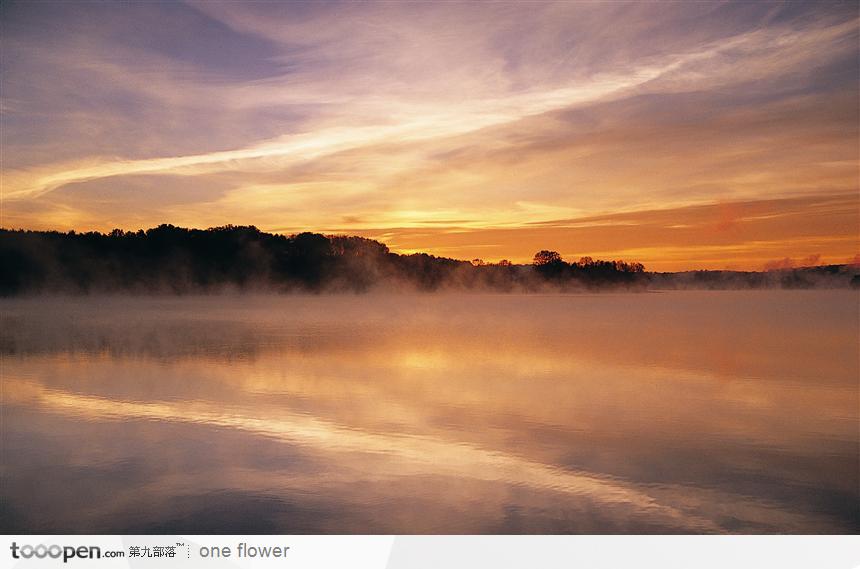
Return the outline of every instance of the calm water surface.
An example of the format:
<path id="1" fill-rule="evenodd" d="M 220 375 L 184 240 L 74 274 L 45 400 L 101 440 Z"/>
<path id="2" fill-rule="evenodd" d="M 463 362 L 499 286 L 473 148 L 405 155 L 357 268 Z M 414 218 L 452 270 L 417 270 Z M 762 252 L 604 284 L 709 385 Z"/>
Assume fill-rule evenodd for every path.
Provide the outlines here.
<path id="1" fill-rule="evenodd" d="M 544 296 L 403 296 L 41 299 L 2 301 L 2 471 L 0 525 L 5 532 L 82 533 L 569 533 L 728 532 L 855 533 L 860 531 L 858 294 L 846 291 L 754 291 Z"/>

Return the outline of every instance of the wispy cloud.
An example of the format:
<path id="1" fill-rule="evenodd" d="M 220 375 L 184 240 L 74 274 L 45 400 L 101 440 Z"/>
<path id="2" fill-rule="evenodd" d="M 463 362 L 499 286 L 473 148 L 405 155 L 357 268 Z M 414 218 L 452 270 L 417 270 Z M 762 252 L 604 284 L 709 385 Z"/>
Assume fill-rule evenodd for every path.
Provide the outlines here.
<path id="1" fill-rule="evenodd" d="M 266 227 L 325 228 L 349 218 L 357 231 L 439 224 L 456 219 L 469 229 L 522 227 L 563 217 L 856 190 L 858 15 L 838 6 L 675 5 L 668 11 L 641 4 L 498 4 L 488 11 L 470 4 L 247 5 L 205 2 L 182 5 L 89 6 L 7 5 L 4 15 L 3 172 L 3 224 L 90 228 L 170 221 L 204 226 L 214 222 L 253 223 Z M 171 189 L 147 202 L 145 186 Z M 65 23 L 60 33 L 49 33 L 56 21 Z"/>
<path id="2" fill-rule="evenodd" d="M 362 126 L 324 128 L 307 133 L 286 135 L 238 149 L 193 155 L 135 160 L 112 160 L 96 159 L 95 163 L 65 164 L 51 167 L 45 172 L 31 175 L 28 171 L 16 176 L 4 195 L 6 199 L 36 197 L 69 183 L 122 175 L 173 173 L 183 175 L 195 175 L 240 168 L 241 162 L 258 159 L 278 159 L 277 167 L 320 158 L 344 151 L 372 146 L 391 140 L 406 143 L 457 136 L 486 128 L 515 122 L 528 117 L 607 99 L 656 79 L 687 64 L 714 56 L 721 48 L 713 48 L 706 51 L 678 57 L 660 65 L 640 68 L 628 75 L 602 75 L 588 81 L 550 90 L 521 93 L 447 106 L 406 106 L 399 109 L 395 104 L 385 124 Z"/>

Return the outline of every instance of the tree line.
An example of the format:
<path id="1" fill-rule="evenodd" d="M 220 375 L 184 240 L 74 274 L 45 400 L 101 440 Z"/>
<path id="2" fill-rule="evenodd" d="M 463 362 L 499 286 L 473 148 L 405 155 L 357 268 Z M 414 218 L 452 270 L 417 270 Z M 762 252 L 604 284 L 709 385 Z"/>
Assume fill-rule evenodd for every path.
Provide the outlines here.
<path id="1" fill-rule="evenodd" d="M 253 226 L 226 226 L 200 230 L 164 224 L 154 228 L 132 232 L 116 229 L 108 233 L 10 230 L 0 228 L 0 295 L 52 293 L 206 293 L 226 290 L 292 292 L 364 292 L 376 289 L 400 289 L 420 291 L 459 290 L 486 290 L 502 292 L 591 289 L 611 287 L 642 288 L 647 281 L 642 264 L 584 258 L 568 264 L 556 251 L 538 251 L 532 264 L 486 263 L 480 260 L 464 261 L 424 254 L 394 254 L 382 242 L 355 236 L 329 236 L 307 232 L 287 236 L 263 232 Z"/>

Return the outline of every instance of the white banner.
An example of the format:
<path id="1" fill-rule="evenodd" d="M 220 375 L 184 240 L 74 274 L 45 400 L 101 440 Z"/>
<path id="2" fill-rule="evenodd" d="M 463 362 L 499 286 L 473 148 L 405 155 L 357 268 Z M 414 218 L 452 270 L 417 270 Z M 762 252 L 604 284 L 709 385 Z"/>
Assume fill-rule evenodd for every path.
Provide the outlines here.
<path id="1" fill-rule="evenodd" d="M 18 569 L 94 567 L 209 568 L 221 567 L 246 568 L 289 567 L 299 569 L 342 568 L 359 569 L 473 569 L 477 567 L 508 568 L 559 568 L 618 569 L 626 567 L 672 569 L 756 569 L 769 568 L 792 569 L 854 569 L 860 567 L 860 536 L 247 536 L 187 536 L 23 535 L 2 537 L 2 554 L 0 566 Z"/>

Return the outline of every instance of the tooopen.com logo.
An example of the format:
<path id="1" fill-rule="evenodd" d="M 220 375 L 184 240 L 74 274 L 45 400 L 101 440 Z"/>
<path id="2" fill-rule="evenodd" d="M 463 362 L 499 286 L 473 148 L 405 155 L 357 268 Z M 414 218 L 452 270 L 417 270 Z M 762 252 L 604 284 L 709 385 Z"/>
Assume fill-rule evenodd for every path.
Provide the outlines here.
<path id="1" fill-rule="evenodd" d="M 20 546 L 14 541 L 10 547 L 13 559 L 27 559 L 36 558 L 40 559 L 49 558 L 58 559 L 62 558 L 63 562 L 66 563 L 71 559 L 98 559 L 102 557 L 102 552 L 100 547 L 96 546 L 63 546 L 54 544 L 49 546 L 41 544 L 35 546 L 29 545 L 24 545 Z M 124 557 L 124 551 L 105 551 L 105 557 Z"/>

